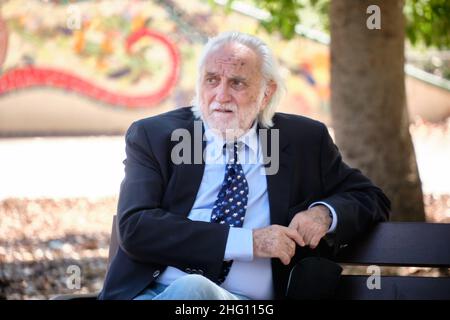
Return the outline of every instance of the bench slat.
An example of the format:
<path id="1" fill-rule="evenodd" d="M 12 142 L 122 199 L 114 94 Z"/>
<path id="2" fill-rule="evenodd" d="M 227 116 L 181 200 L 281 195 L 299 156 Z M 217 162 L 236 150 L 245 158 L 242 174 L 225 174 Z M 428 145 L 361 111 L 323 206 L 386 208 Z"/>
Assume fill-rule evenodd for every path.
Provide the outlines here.
<path id="1" fill-rule="evenodd" d="M 367 300 L 383 300 L 387 299 L 392 300 L 450 300 L 450 277 L 440 278 L 418 277 L 385 276 L 381 277 L 380 283 L 382 288 L 369 290 L 366 283 L 369 276 L 356 276 L 346 275 L 341 277 L 336 293 L 336 299 Z"/>
<path id="2" fill-rule="evenodd" d="M 380 223 L 372 230 L 368 236 L 359 239 L 341 251 L 337 258 L 337 262 L 356 264 L 366 264 L 408 266 L 427 267 L 450 267 L 450 224 L 436 223 L 401 222 L 387 222 Z"/>

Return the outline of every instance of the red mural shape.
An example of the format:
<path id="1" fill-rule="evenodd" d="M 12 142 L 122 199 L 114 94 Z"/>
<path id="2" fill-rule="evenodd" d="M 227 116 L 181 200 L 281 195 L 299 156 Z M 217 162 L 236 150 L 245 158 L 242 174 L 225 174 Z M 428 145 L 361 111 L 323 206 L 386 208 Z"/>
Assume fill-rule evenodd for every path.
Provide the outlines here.
<path id="1" fill-rule="evenodd" d="M 29 66 L 13 69 L 4 74 L 0 78 L 0 95 L 17 90 L 35 87 L 50 87 L 57 88 L 72 92 L 75 92 L 104 103 L 131 108 L 139 108 L 155 106 L 168 96 L 178 80 L 180 65 L 180 56 L 177 47 L 163 34 L 153 30 L 143 28 L 131 34 L 126 40 L 125 45 L 128 53 L 137 41 L 144 37 L 148 37 L 158 42 L 166 48 L 170 64 L 169 71 L 160 87 L 148 94 L 144 95 L 128 95 L 116 93 L 110 90 L 105 89 L 72 73 L 56 69 L 48 68 L 42 68 L 35 66 Z"/>

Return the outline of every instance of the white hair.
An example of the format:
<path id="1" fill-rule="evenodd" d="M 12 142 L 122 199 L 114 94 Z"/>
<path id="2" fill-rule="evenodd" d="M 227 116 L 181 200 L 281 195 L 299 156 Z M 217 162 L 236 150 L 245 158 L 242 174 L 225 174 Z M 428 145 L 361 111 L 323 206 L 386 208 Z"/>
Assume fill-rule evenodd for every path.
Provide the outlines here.
<path id="1" fill-rule="evenodd" d="M 198 62 L 198 73 L 196 87 L 196 95 L 192 102 L 193 105 L 192 110 L 197 118 L 202 118 L 200 110 L 200 92 L 202 76 L 202 72 L 206 59 L 211 52 L 229 43 L 236 43 L 241 44 L 253 50 L 261 59 L 261 70 L 263 81 L 261 90 L 264 91 L 267 84 L 272 80 L 276 85 L 276 89 L 265 109 L 260 112 L 258 116 L 258 121 L 262 127 L 267 128 L 273 126 L 272 118 L 281 99 L 286 90 L 285 85 L 279 71 L 277 63 L 271 50 L 263 41 L 256 37 L 251 35 L 239 32 L 224 32 L 215 37 L 209 39 L 203 50 L 200 58 Z"/>

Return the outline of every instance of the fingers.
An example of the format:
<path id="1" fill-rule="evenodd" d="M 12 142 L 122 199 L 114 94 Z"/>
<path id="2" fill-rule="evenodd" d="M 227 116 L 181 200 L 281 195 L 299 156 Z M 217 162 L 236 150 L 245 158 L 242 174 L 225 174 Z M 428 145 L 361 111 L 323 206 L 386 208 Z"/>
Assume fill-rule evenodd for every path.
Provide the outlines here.
<path id="1" fill-rule="evenodd" d="M 278 258 L 285 264 L 289 264 L 292 257 L 294 256 L 296 247 L 295 245 L 295 241 L 288 236 L 286 232 L 293 233 L 290 229 L 286 227 L 277 225 L 272 225 L 266 228 L 256 229 L 253 232 L 253 243 L 254 255 L 255 257 L 270 258 Z"/>
<path id="2" fill-rule="evenodd" d="M 292 220 L 289 226 L 292 230 L 295 230 L 298 235 L 295 239 L 301 238 L 301 241 L 295 240 L 301 246 L 307 245 L 313 249 L 317 247 L 321 239 L 326 233 L 327 228 L 321 223 L 321 220 L 316 219 L 316 214 L 312 214 L 311 212 L 305 211 L 297 214 Z"/>
<path id="3" fill-rule="evenodd" d="M 299 245 L 303 247 L 304 245 L 305 247 L 305 241 L 303 237 L 298 231 L 298 230 L 287 227 L 285 231 L 288 237 L 292 239 Z"/>
<path id="4" fill-rule="evenodd" d="M 306 245 L 311 246 L 311 241 L 315 234 L 312 230 L 308 229 L 304 231 L 303 239 L 304 239 Z"/>
<path id="5" fill-rule="evenodd" d="M 279 258 L 284 265 L 288 265 L 295 254 L 296 250 L 296 242 L 304 246 L 304 241 L 297 232 L 297 231 L 287 227 L 278 225 L 272 225 L 268 227 L 254 230 L 253 234 L 254 256 L 265 258 L 273 257 Z"/>
<path id="6" fill-rule="evenodd" d="M 304 239 L 306 245 L 307 245 L 313 249 L 317 246 L 319 242 L 323 235 L 321 231 L 313 227 L 311 227 L 311 228 L 304 231 L 303 239 Z"/>
<path id="7" fill-rule="evenodd" d="M 295 241 L 291 240 L 293 239 L 288 239 L 285 243 L 285 247 L 287 251 L 287 252 L 291 258 L 295 255 L 296 245 Z"/>
<path id="8" fill-rule="evenodd" d="M 310 241 L 309 246 L 313 249 L 315 249 L 318 245 L 322 237 L 320 235 L 316 235 L 311 239 L 311 243 Z"/>
<path id="9" fill-rule="evenodd" d="M 288 228 L 295 232 L 297 235 L 292 234 L 294 233 L 289 233 L 291 238 L 294 239 L 297 244 L 303 247 L 304 245 L 305 247 L 305 241 L 302 234 L 301 233 L 301 228 L 299 227 L 299 223 L 298 219 L 294 218 L 289 225 Z"/>
<path id="10" fill-rule="evenodd" d="M 295 254 L 296 246 L 296 239 L 300 241 L 299 236 L 296 231 L 284 226 L 278 226 L 280 229 L 282 237 L 280 243 L 281 247 L 278 254 L 278 257 L 284 265 L 288 265 Z"/>
<path id="11" fill-rule="evenodd" d="M 281 261 L 284 265 L 288 265 L 290 262 L 291 258 L 287 253 L 283 252 L 281 252 L 279 257 Z"/>
<path id="12" fill-rule="evenodd" d="M 282 262 L 283 264 L 287 265 L 289 264 L 291 259 L 295 254 L 296 246 L 296 242 L 286 234 L 291 232 L 292 231 L 288 228 L 279 226 L 281 227 L 281 232 L 280 234 L 281 236 L 279 244 L 278 257 Z"/>
<path id="13" fill-rule="evenodd" d="M 284 247 L 285 251 L 281 251 L 282 254 L 279 257 L 283 264 L 288 265 L 295 254 L 296 250 L 296 240 L 298 241 L 299 236 L 294 230 L 287 228 L 284 229 L 285 234 Z"/>

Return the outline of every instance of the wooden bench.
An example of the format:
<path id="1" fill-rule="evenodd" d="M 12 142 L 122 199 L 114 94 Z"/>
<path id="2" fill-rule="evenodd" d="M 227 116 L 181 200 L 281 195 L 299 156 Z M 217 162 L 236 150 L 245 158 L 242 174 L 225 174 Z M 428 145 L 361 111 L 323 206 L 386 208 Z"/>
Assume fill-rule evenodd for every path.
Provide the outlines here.
<path id="1" fill-rule="evenodd" d="M 379 224 L 363 238 L 359 239 L 349 246 L 341 250 L 336 261 L 343 264 L 359 265 L 423 267 L 444 268 L 447 272 L 450 267 L 450 224 L 409 222 L 387 222 Z M 336 291 L 336 299 L 366 300 L 381 299 L 406 300 L 411 299 L 441 299 L 450 300 L 450 277 L 387 276 L 381 276 L 378 289 L 367 285 L 370 275 L 345 275 L 341 276 L 340 284 Z M 115 217 L 114 217 L 109 251 L 108 266 L 118 247 L 118 243 Z M 97 294 L 71 294 L 55 296 L 52 300 L 95 299 Z"/>
<path id="2" fill-rule="evenodd" d="M 447 273 L 450 266 L 450 224 L 434 223 L 402 222 L 387 222 L 378 224 L 367 236 L 357 241 L 352 245 L 342 250 L 336 259 L 340 263 L 363 265 L 444 268 Z M 380 289 L 368 289 L 367 282 L 369 275 L 365 276 L 343 275 L 335 297 L 341 299 L 354 299 L 358 300 L 375 299 L 393 299 L 397 300 L 420 299 L 450 299 L 450 277 L 387 276 L 382 276 L 380 282 Z"/>

